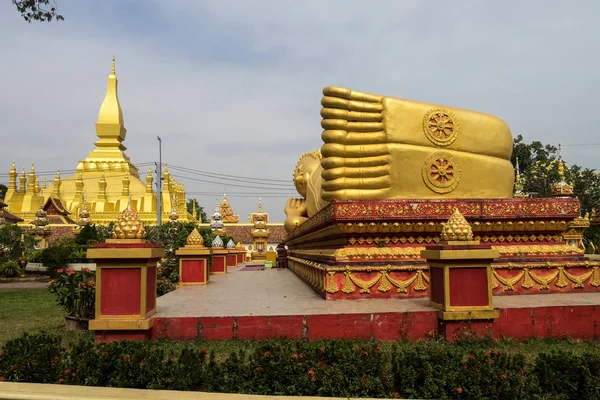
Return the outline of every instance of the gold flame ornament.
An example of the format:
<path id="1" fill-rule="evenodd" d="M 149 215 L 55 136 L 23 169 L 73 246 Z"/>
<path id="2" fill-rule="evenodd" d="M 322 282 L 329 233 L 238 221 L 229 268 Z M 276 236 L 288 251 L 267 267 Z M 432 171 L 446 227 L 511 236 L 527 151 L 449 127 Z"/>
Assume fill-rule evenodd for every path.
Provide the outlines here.
<path id="1" fill-rule="evenodd" d="M 471 226 L 457 208 L 455 208 L 453 213 L 447 222 L 443 224 L 441 236 L 442 241 L 473 241 L 473 234 Z"/>
<path id="2" fill-rule="evenodd" d="M 245 249 L 244 245 L 240 242 L 239 241 L 235 247 L 236 249 L 241 250 L 245 250 Z"/>
<path id="3" fill-rule="evenodd" d="M 204 247 L 204 244 L 202 236 L 198 231 L 195 227 L 188 237 L 186 243 L 187 246 L 193 246 Z"/>
<path id="4" fill-rule="evenodd" d="M 113 239 L 144 239 L 145 235 L 145 231 L 143 223 L 139 219 L 138 215 L 131 207 L 127 207 L 122 213 L 115 224 L 112 233 Z"/>

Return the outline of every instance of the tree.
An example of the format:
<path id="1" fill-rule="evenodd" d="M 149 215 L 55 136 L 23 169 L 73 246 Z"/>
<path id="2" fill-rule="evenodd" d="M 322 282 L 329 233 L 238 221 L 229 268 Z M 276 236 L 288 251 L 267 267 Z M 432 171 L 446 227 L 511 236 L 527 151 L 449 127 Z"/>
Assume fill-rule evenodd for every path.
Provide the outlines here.
<path id="1" fill-rule="evenodd" d="M 50 22 L 53 20 L 59 21 L 64 20 L 63 16 L 57 13 L 55 0 L 12 0 L 12 4 L 16 7 L 17 10 L 25 20 L 30 23 L 34 21 L 45 22 Z"/>
<path id="2" fill-rule="evenodd" d="M 544 145 L 538 141 L 527 144 L 523 142 L 523 138 L 520 134 L 514 141 L 513 155 L 511 160 L 514 166 L 518 157 L 523 187 L 523 192 L 528 194 L 532 197 L 539 197 L 544 198 L 552 196 L 552 186 L 560 182 L 562 178 L 559 172 L 559 166 L 557 148 L 551 145 Z M 580 200 L 581 215 L 591 214 L 592 210 L 600 211 L 600 174 L 594 170 L 574 164 L 564 168 L 564 180 L 573 186 L 573 195 Z M 600 240 L 600 227 L 593 226 L 586 230 L 584 242 L 598 244 Z"/>
<path id="3" fill-rule="evenodd" d="M 531 168 L 538 162 L 546 162 L 556 158 L 557 147 L 550 145 L 544 145 L 538 141 L 534 141 L 530 144 L 524 143 L 522 135 L 519 135 L 513 139 L 513 151 L 511 159 L 513 166 L 516 166 L 516 161 L 518 158 L 519 166 L 521 171 L 527 171 Z"/>
<path id="4" fill-rule="evenodd" d="M 0 200 L 6 199 L 5 198 L 6 193 L 8 189 L 8 187 L 6 185 L 2 184 L 0 184 Z"/>
<path id="5" fill-rule="evenodd" d="M 187 202 L 187 209 L 188 213 L 193 214 L 193 209 L 195 205 L 196 210 L 196 214 L 199 221 L 199 222 L 206 223 L 210 222 L 210 221 L 202 206 L 199 205 L 196 199 L 189 199 Z"/>

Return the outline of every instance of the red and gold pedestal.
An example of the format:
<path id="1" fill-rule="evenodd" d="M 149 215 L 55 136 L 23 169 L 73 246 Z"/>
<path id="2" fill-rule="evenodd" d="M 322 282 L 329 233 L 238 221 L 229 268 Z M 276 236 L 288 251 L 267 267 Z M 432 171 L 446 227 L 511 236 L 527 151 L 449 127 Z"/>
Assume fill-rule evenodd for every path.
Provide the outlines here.
<path id="1" fill-rule="evenodd" d="M 241 250 L 238 249 L 236 254 L 237 264 L 240 265 L 244 263 L 245 261 L 246 255 L 246 251 L 245 249 Z"/>
<path id="2" fill-rule="evenodd" d="M 210 250 L 204 244 L 202 236 L 195 227 L 186 240 L 186 245 L 176 251 L 176 255 L 179 256 L 179 268 L 180 282 L 179 286 L 190 285 L 207 284 L 208 280 L 208 267 L 210 256 Z"/>
<path id="3" fill-rule="evenodd" d="M 494 319 L 499 317 L 499 311 L 494 310 L 492 292 L 492 282 L 493 278 L 491 266 L 492 261 L 499 257 L 499 251 L 493 248 L 488 244 L 481 244 L 477 241 L 452 241 L 428 246 L 420 255 L 429 263 L 430 279 L 430 305 L 438 310 L 439 330 L 441 335 L 452 341 L 466 322 L 469 326 L 469 330 L 479 334 L 484 334 L 485 326 L 491 326 Z"/>
<path id="4" fill-rule="evenodd" d="M 226 266 L 229 270 L 230 267 L 232 269 L 237 268 L 238 263 L 237 260 L 237 256 L 238 252 L 237 250 L 232 248 L 233 249 L 227 249 L 226 262 Z"/>
<path id="5" fill-rule="evenodd" d="M 194 285 L 207 284 L 209 278 L 208 267 L 210 255 L 210 250 L 205 247 L 186 246 L 177 250 L 176 254 L 179 258 L 179 262 L 180 286 L 189 285 Z"/>
<path id="6" fill-rule="evenodd" d="M 212 248 L 211 253 L 212 259 L 212 263 L 209 269 L 210 274 L 222 274 L 227 273 L 227 260 L 228 250 L 224 248 Z"/>
<path id="7" fill-rule="evenodd" d="M 89 329 L 95 332 L 96 342 L 128 339 L 135 340 L 141 340 L 150 338 L 153 321 L 150 317 L 156 312 L 156 291 L 157 263 L 165 254 L 164 249 L 155 244 L 151 244 L 141 239 L 111 239 L 87 251 L 87 257 L 96 263 L 96 300 L 95 319 L 89 322 Z"/>

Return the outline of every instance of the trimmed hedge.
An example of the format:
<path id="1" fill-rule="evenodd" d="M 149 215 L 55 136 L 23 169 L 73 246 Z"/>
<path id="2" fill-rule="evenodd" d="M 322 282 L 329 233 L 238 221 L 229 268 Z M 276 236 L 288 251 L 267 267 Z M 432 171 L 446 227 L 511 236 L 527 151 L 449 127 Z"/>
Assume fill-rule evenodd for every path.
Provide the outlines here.
<path id="1" fill-rule="evenodd" d="M 487 349 L 479 343 L 450 344 L 442 341 L 402 342 L 393 344 L 371 341 L 332 341 L 310 342 L 285 340 L 247 343 L 248 352 L 240 350 L 223 357 L 201 348 L 202 343 L 144 342 L 128 341 L 96 344 L 90 339 L 81 339 L 69 347 L 63 345 L 57 336 L 42 333 L 20 337 L 7 342 L 0 357 L 0 380 L 96 386 L 181 390 L 272 395 L 304 395 L 345 397 L 495 399 L 600 399 L 600 351 L 579 352 L 567 350 L 569 346 L 548 344 L 546 348 L 561 348 L 534 355 Z"/>

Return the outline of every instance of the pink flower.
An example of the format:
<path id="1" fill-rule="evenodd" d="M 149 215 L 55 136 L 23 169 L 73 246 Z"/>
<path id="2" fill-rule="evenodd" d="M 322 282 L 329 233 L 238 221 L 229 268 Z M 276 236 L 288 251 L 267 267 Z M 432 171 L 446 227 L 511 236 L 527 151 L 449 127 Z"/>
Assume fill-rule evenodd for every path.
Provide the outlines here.
<path id="1" fill-rule="evenodd" d="M 92 271 L 87 267 L 84 267 L 83 270 L 84 272 L 89 273 Z"/>
<path id="2" fill-rule="evenodd" d="M 73 269 L 69 268 L 67 270 L 67 274 L 71 276 L 75 274 L 76 273 Z"/>
<path id="3" fill-rule="evenodd" d="M 50 286 L 52 286 L 54 282 L 54 280 L 51 281 L 47 284 Z"/>
<path id="4" fill-rule="evenodd" d="M 63 273 L 64 272 L 64 268 L 59 268 L 57 271 L 57 273 Z"/>
<path id="5" fill-rule="evenodd" d="M 95 282 L 91 280 L 89 281 L 88 282 L 88 286 L 93 287 L 95 286 Z"/>

